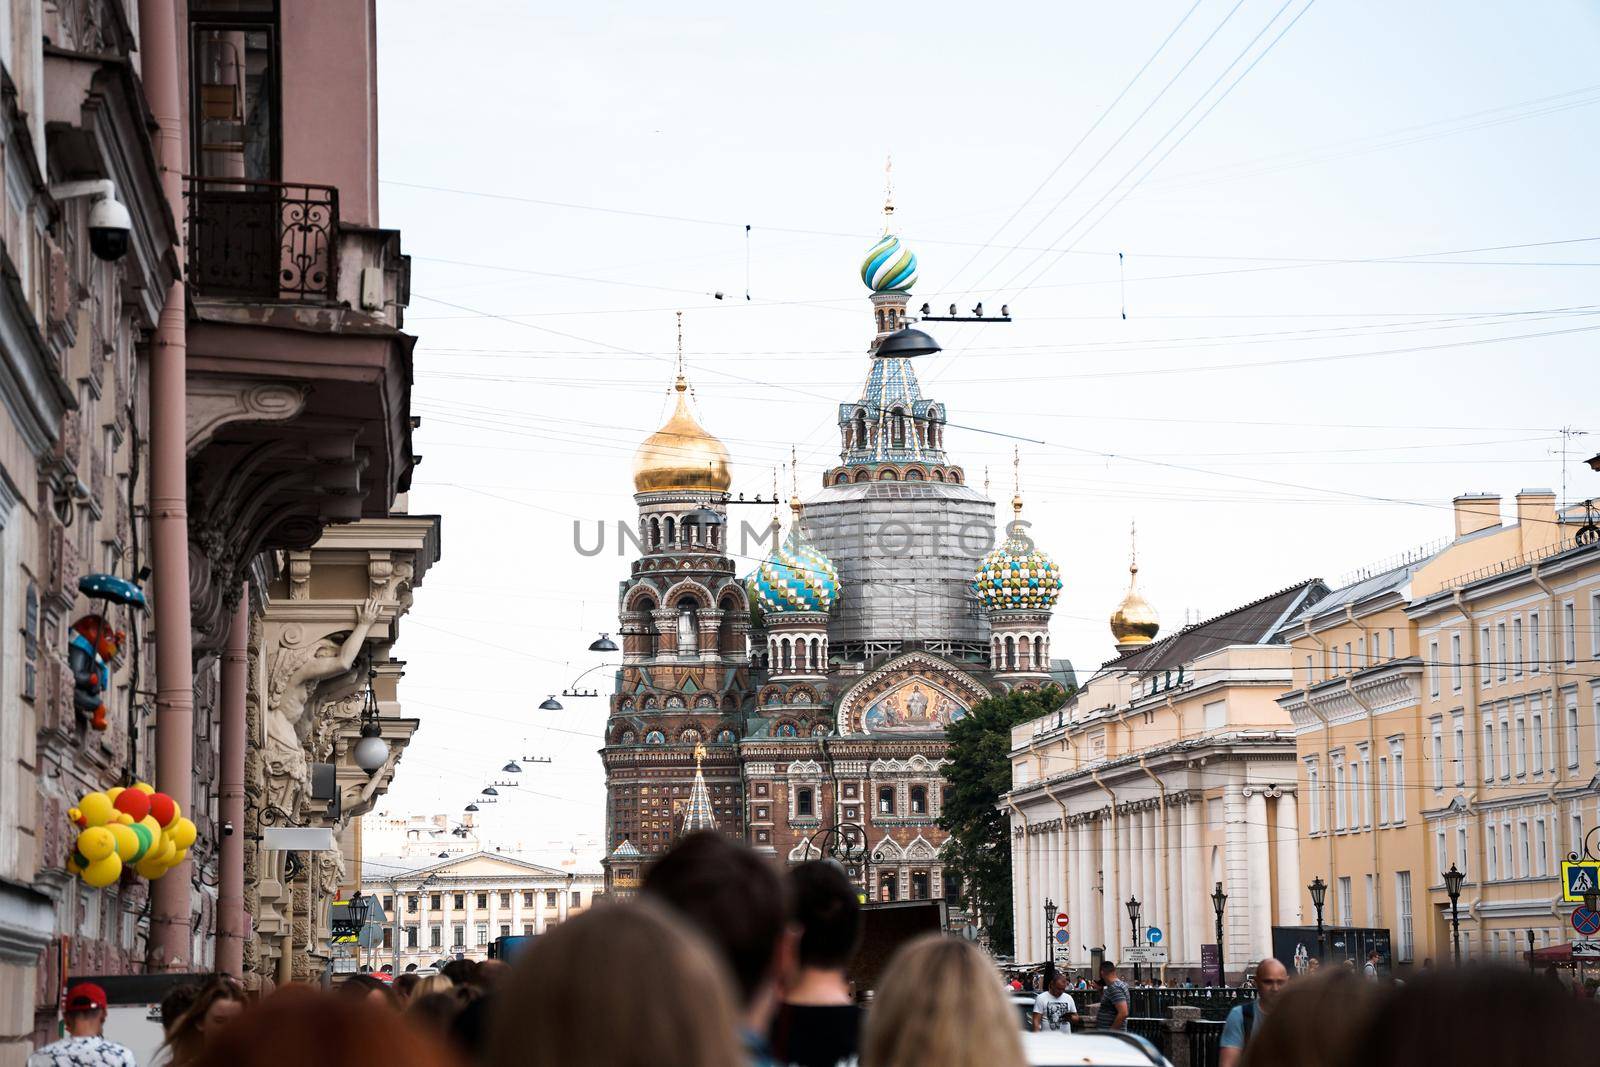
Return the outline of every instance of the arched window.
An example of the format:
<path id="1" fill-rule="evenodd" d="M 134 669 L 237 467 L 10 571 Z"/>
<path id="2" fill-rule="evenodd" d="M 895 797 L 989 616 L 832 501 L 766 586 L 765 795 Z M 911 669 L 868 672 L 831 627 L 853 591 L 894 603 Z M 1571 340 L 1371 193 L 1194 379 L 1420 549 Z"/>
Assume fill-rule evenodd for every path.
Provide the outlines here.
<path id="1" fill-rule="evenodd" d="M 942 470 L 935 469 L 933 472 L 933 480 L 937 482 L 944 482 L 944 475 Z"/>
<path id="2" fill-rule="evenodd" d="M 700 533 L 698 521 L 692 517 L 684 518 L 681 530 L 685 546 L 694 546 L 698 544 Z"/>
<path id="3" fill-rule="evenodd" d="M 652 517 L 649 523 L 649 543 L 652 549 L 658 549 L 661 545 L 661 525 L 658 518 Z"/>
<path id="4" fill-rule="evenodd" d="M 866 470 L 858 470 L 855 476 L 855 482 L 865 482 L 869 480 L 870 476 L 869 472 Z"/>
<path id="5" fill-rule="evenodd" d="M 820 639 L 813 638 L 811 642 L 811 657 L 812 669 L 820 672 L 826 669 L 826 665 L 824 661 L 824 656 Z"/>
<path id="6" fill-rule="evenodd" d="M 658 650 L 658 635 L 653 614 L 657 605 L 649 596 L 641 596 L 634 604 L 633 610 L 638 612 L 640 620 L 636 632 L 638 653 L 647 659 L 655 656 Z"/>
<path id="7" fill-rule="evenodd" d="M 926 815 L 928 811 L 928 796 L 926 786 L 914 785 L 909 789 L 909 799 L 910 811 L 912 815 Z"/>
<path id="8" fill-rule="evenodd" d="M 904 447 L 906 440 L 906 427 L 904 410 L 897 407 L 891 410 L 891 423 L 890 427 L 891 439 L 891 447 L 899 448 Z"/>
<path id="9" fill-rule="evenodd" d="M 796 793 L 796 802 L 795 807 L 797 817 L 804 818 L 814 817 L 815 811 L 815 804 L 814 793 L 811 788 L 799 788 Z"/>
<path id="10" fill-rule="evenodd" d="M 861 410 L 857 410 L 854 417 L 854 448 L 863 449 L 867 447 L 867 426 L 865 412 Z"/>
<path id="11" fill-rule="evenodd" d="M 665 519 L 664 526 L 664 537 L 667 544 L 672 545 L 676 544 L 675 529 L 675 521 L 673 517 L 669 516 Z"/>
<path id="12" fill-rule="evenodd" d="M 884 481 L 892 481 L 897 479 L 897 472 L 891 468 L 883 468 L 879 474 L 879 480 Z"/>
<path id="13" fill-rule="evenodd" d="M 841 471 L 836 475 L 834 484 L 839 485 L 844 485 L 849 483 L 849 476 L 847 472 Z"/>
<path id="14" fill-rule="evenodd" d="M 878 815 L 895 815 L 895 791 L 893 787 L 887 786 L 880 789 L 878 793 Z"/>
<path id="15" fill-rule="evenodd" d="M 698 615 L 696 601 L 686 597 L 677 604 L 677 650 L 680 655 L 695 655 L 698 651 Z"/>
<path id="16" fill-rule="evenodd" d="M 718 649 L 727 657 L 741 652 L 744 648 L 742 636 L 735 627 L 735 621 L 740 614 L 739 602 L 733 592 L 726 592 L 717 605 L 723 613 L 719 624 Z M 716 528 L 712 527 L 713 533 Z"/>
<path id="17" fill-rule="evenodd" d="M 879 899 L 883 902 L 892 902 L 898 900 L 898 886 L 897 875 L 892 873 L 885 873 L 879 876 Z"/>
<path id="18" fill-rule="evenodd" d="M 914 468 L 907 471 L 906 478 L 907 481 L 923 481 L 924 477 L 922 471 Z"/>

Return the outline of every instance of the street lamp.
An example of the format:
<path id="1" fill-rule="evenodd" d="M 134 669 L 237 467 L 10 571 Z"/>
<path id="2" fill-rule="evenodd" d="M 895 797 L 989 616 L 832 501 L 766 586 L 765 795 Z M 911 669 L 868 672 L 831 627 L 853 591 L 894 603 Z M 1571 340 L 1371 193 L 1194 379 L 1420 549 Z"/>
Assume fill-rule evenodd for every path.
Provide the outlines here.
<path id="1" fill-rule="evenodd" d="M 370 775 L 381 769 L 388 760 L 390 751 L 389 744 L 381 737 L 380 711 L 373 687 L 376 671 L 369 671 L 368 684 L 360 717 L 360 738 L 352 749 L 352 757 L 358 768 Z"/>
<path id="2" fill-rule="evenodd" d="M 1449 871 L 1444 872 L 1443 878 L 1451 906 L 1451 916 L 1454 963 L 1460 966 L 1461 956 L 1458 903 L 1462 884 L 1465 876 L 1452 861 Z"/>
<path id="3" fill-rule="evenodd" d="M 1227 897 L 1223 890 L 1221 881 L 1217 881 L 1211 897 L 1216 919 L 1216 936 L 1218 967 L 1218 977 L 1219 985 L 1226 985 L 1225 976 L 1223 922 Z"/>
<path id="4" fill-rule="evenodd" d="M 1531 929 L 1526 930 L 1528 946 L 1528 966 L 1531 973 L 1535 971 L 1534 950 L 1535 952 L 1535 932 Z"/>
<path id="5" fill-rule="evenodd" d="M 1050 898 L 1046 897 L 1043 903 L 1045 918 L 1043 930 L 1043 938 L 1045 962 L 1044 967 L 1044 982 L 1047 990 L 1052 979 L 1054 971 L 1054 953 L 1051 948 L 1051 930 L 1057 906 Z"/>
<path id="6" fill-rule="evenodd" d="M 1326 945 L 1323 910 L 1328 887 L 1319 874 L 1308 887 L 1309 893 L 1316 912 L 1316 921 L 1319 951 L 1318 956 L 1319 960 L 1325 961 L 1326 951 Z"/>
<path id="7" fill-rule="evenodd" d="M 1137 947 L 1140 941 L 1139 935 L 1141 903 L 1130 894 L 1130 898 L 1126 901 L 1125 905 L 1130 921 L 1130 945 Z M 1135 960 L 1135 982 L 1141 981 L 1141 964 Z"/>
<path id="8" fill-rule="evenodd" d="M 539 705 L 540 710 L 555 711 L 559 711 L 564 710 L 563 705 L 556 699 L 554 694 L 550 694 L 545 701 Z"/>
<path id="9" fill-rule="evenodd" d="M 610 638 L 608 633 L 601 632 L 597 639 L 588 646 L 590 651 L 603 652 L 612 652 L 617 651 L 619 646 Z"/>

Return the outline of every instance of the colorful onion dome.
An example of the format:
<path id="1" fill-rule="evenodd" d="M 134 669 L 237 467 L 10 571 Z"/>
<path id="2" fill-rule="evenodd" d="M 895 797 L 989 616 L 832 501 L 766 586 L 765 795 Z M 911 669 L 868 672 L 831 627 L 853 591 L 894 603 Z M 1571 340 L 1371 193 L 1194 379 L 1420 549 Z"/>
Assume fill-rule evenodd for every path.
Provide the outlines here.
<path id="1" fill-rule="evenodd" d="M 788 537 L 771 556 L 760 564 L 747 580 L 747 588 L 754 611 L 757 605 L 769 623 L 774 615 L 805 612 L 826 613 L 838 601 L 841 592 L 837 570 L 830 558 L 812 544 L 801 531 L 799 500 L 795 499 L 790 502 L 794 515 Z"/>
<path id="2" fill-rule="evenodd" d="M 672 417 L 641 444 L 635 455 L 634 476 L 636 491 L 640 493 L 667 490 L 699 490 L 726 492 L 731 484 L 728 451 L 721 441 L 701 427 L 688 406 L 686 395 L 688 385 L 681 372 L 675 381 L 676 405 Z"/>
<path id="3" fill-rule="evenodd" d="M 901 242 L 898 236 L 886 232 L 878 242 L 867 252 L 861 267 L 861 276 L 864 283 L 872 290 L 879 293 L 909 291 L 917 279 L 917 260 L 915 254 Z"/>
<path id="4" fill-rule="evenodd" d="M 1055 604 L 1063 585 L 1058 566 L 1051 558 L 1036 547 L 1019 521 L 1013 521 L 1006 539 L 982 560 L 973 581 L 973 589 L 987 610 L 1032 610 L 1049 611 Z M 1012 502 L 1020 520 L 1020 497 Z"/>

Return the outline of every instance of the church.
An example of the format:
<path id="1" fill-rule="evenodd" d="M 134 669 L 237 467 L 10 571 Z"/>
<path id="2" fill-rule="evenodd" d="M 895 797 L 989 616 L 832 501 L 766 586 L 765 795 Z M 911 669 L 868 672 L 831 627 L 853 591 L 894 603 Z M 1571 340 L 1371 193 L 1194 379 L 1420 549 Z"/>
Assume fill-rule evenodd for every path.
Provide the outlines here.
<path id="1" fill-rule="evenodd" d="M 740 558 L 729 536 L 730 453 L 696 416 L 681 365 L 672 416 L 637 451 L 633 476 L 641 552 L 619 590 L 620 663 L 601 752 L 607 778 L 606 888 L 623 896 L 635 889 L 643 866 L 682 833 L 713 828 L 785 863 L 835 855 L 870 901 L 954 897 L 957 886 L 943 865 L 946 835 L 938 826 L 944 799 L 945 729 L 986 696 L 1071 680 L 1070 666 L 1050 661 L 1049 618 L 1062 585 L 1058 567 L 1030 539 L 1017 492 L 1007 538 L 995 544 L 995 506 L 945 450 L 946 406 L 921 392 L 914 361 L 940 347 L 906 315 L 918 260 L 888 225 L 860 266 L 875 321 L 860 396 L 838 404 L 839 459 L 805 501 L 793 494 L 787 531 L 774 529 L 766 558 Z"/>

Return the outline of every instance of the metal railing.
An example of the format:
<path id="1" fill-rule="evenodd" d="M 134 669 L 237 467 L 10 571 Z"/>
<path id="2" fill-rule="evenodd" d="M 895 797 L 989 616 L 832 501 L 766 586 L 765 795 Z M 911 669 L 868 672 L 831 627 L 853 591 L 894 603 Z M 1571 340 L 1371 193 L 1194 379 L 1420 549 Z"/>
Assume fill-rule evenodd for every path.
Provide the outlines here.
<path id="1" fill-rule="evenodd" d="M 330 186 L 251 180 L 240 178 L 187 176 L 185 182 L 188 284 L 195 295 L 304 303 L 332 303 L 336 300 L 339 217 L 338 190 Z"/>
<path id="2" fill-rule="evenodd" d="M 1169 1046 L 1169 1039 L 1172 1033 L 1165 1018 L 1141 1017 L 1130 1016 L 1126 1021 L 1127 1031 L 1147 1040 L 1165 1057 L 1170 1060 L 1172 1056 Z"/>
<path id="3" fill-rule="evenodd" d="M 1257 991 L 1250 988 L 1207 987 L 1161 989 L 1135 988 L 1129 989 L 1130 1015 L 1165 1018 L 1168 1007 L 1187 1006 L 1198 1008 L 1204 1020 L 1223 1020 L 1232 1007 L 1247 1000 L 1255 1000 Z"/>
<path id="4" fill-rule="evenodd" d="M 1185 1038 L 1188 1042 L 1189 1062 L 1190 1067 L 1217 1067 L 1220 1057 L 1220 1041 L 1225 1024 L 1221 1021 L 1205 1020 L 1192 1020 L 1186 1025 Z"/>

